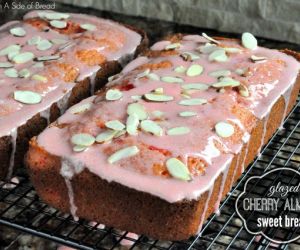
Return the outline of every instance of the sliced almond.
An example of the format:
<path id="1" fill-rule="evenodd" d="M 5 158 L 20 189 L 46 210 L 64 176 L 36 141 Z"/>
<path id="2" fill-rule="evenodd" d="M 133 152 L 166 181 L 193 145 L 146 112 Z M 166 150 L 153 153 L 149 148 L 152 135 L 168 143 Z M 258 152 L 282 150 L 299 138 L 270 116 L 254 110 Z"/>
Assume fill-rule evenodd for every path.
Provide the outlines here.
<path id="1" fill-rule="evenodd" d="M 209 54 L 218 49 L 219 47 L 217 45 L 209 43 L 207 43 L 204 45 L 199 47 L 198 49 L 201 53 L 205 54 Z"/>
<path id="2" fill-rule="evenodd" d="M 262 62 L 266 61 L 267 58 L 262 56 L 259 56 L 251 55 L 250 59 L 254 62 Z"/>
<path id="3" fill-rule="evenodd" d="M 14 68 L 10 68 L 8 69 L 7 69 L 3 72 L 5 76 L 12 78 L 17 78 L 18 76 L 18 71 Z"/>
<path id="4" fill-rule="evenodd" d="M 174 70 L 175 72 L 180 73 L 185 73 L 186 72 L 186 68 L 183 66 L 177 66 Z"/>
<path id="5" fill-rule="evenodd" d="M 73 151 L 76 152 L 82 152 L 86 150 L 87 148 L 88 150 L 88 147 L 79 145 L 74 145 L 73 147 Z"/>
<path id="6" fill-rule="evenodd" d="M 209 41 L 215 43 L 216 44 L 220 44 L 220 42 L 207 35 L 206 33 L 202 33 L 202 37 L 203 37 Z"/>
<path id="7" fill-rule="evenodd" d="M 171 101 L 175 98 L 173 96 L 158 94 L 157 94 L 148 93 L 144 95 L 145 99 L 149 100 L 147 101 L 162 102 L 166 102 Z"/>
<path id="8" fill-rule="evenodd" d="M 139 151 L 138 147 L 134 146 L 130 146 L 117 151 L 108 158 L 108 162 L 111 164 L 112 164 L 120 160 L 131 157 L 139 153 Z"/>
<path id="9" fill-rule="evenodd" d="M 0 68 L 9 68 L 13 67 L 13 64 L 9 62 L 0 62 Z"/>
<path id="10" fill-rule="evenodd" d="M 162 77 L 161 76 L 161 81 L 169 83 L 182 83 L 184 82 L 182 78 L 178 77 L 166 76 Z"/>
<path id="11" fill-rule="evenodd" d="M 163 134 L 163 129 L 155 122 L 151 120 L 143 120 L 140 125 L 141 125 L 141 129 L 146 132 L 150 133 L 157 136 L 162 136 Z"/>
<path id="12" fill-rule="evenodd" d="M 181 44 L 179 43 L 172 43 L 170 44 L 166 46 L 165 45 L 165 50 L 172 50 L 180 48 Z"/>
<path id="13" fill-rule="evenodd" d="M 23 52 L 25 53 L 21 53 L 16 55 L 12 58 L 12 61 L 18 64 L 25 63 L 33 59 L 34 58 L 34 54 L 30 52 Z"/>
<path id="14" fill-rule="evenodd" d="M 132 114 L 128 116 L 126 123 L 126 130 L 128 134 L 132 135 L 136 135 L 138 134 L 138 130 L 137 130 L 139 123 L 139 119 L 137 115 L 136 114 Z"/>
<path id="15" fill-rule="evenodd" d="M 39 12 L 39 16 L 42 18 L 45 18 L 49 20 L 56 20 L 67 19 L 71 16 L 70 15 L 66 13 L 52 12 Z"/>
<path id="16" fill-rule="evenodd" d="M 164 89 L 161 87 L 154 89 L 153 93 L 154 92 L 156 94 L 163 94 L 164 93 Z"/>
<path id="17" fill-rule="evenodd" d="M 246 48 L 252 50 L 256 49 L 257 47 L 257 41 L 255 37 L 250 33 L 248 32 L 246 32 L 242 34 L 242 45 Z"/>
<path id="18" fill-rule="evenodd" d="M 210 54 L 208 58 L 209 58 L 209 61 L 224 62 L 228 61 L 228 58 L 226 54 L 224 49 L 218 49 L 216 50 L 211 53 Z"/>
<path id="19" fill-rule="evenodd" d="M 225 77 L 223 78 L 218 82 L 211 85 L 215 88 L 231 87 L 235 87 L 240 85 L 240 82 L 229 77 Z"/>
<path id="20" fill-rule="evenodd" d="M 107 122 L 106 121 L 105 125 L 107 128 L 111 128 L 110 129 L 119 131 L 124 129 L 125 127 L 125 125 L 118 120 L 112 120 Z"/>
<path id="21" fill-rule="evenodd" d="M 179 113 L 179 116 L 184 117 L 188 117 L 195 116 L 198 114 L 196 112 L 190 111 L 183 111 Z"/>
<path id="22" fill-rule="evenodd" d="M 121 98 L 122 98 L 123 95 L 121 91 L 117 89 L 109 89 L 106 93 L 106 100 L 112 101 L 119 100 Z"/>
<path id="23" fill-rule="evenodd" d="M 0 56 L 4 56 L 9 54 L 11 52 L 19 52 L 21 48 L 21 46 L 16 44 L 12 44 L 14 45 L 10 45 L 0 50 Z"/>
<path id="24" fill-rule="evenodd" d="M 200 56 L 194 53 L 190 52 L 183 52 L 180 56 L 186 61 L 194 61 L 200 59 Z"/>
<path id="25" fill-rule="evenodd" d="M 230 123 L 226 122 L 218 122 L 215 126 L 215 130 L 218 136 L 225 138 L 232 136 L 234 133 L 234 128 Z"/>
<path id="26" fill-rule="evenodd" d="M 19 102 L 26 104 L 37 104 L 41 102 L 42 100 L 42 96 L 38 93 L 30 91 L 14 91 L 14 99 Z"/>
<path id="27" fill-rule="evenodd" d="M 171 158 L 166 161 L 166 166 L 171 176 L 175 178 L 180 180 L 187 181 L 191 180 L 191 175 L 187 166 L 182 162 L 176 158 Z"/>
<path id="28" fill-rule="evenodd" d="M 226 53 L 239 53 L 243 51 L 241 49 L 232 47 L 233 48 L 228 47 L 224 47 L 226 48 L 222 48 L 224 49 Z"/>
<path id="29" fill-rule="evenodd" d="M 191 99 L 182 100 L 178 103 L 181 105 L 187 106 L 202 105 L 207 103 L 207 100 L 206 99 L 198 98 L 195 98 Z"/>
<path id="30" fill-rule="evenodd" d="M 40 36 L 33 36 L 32 38 L 27 41 L 28 45 L 35 45 L 39 43 L 42 39 Z"/>
<path id="31" fill-rule="evenodd" d="M 117 138 L 125 134 L 126 134 L 126 130 L 120 130 L 119 132 L 118 130 L 114 137 L 115 138 Z"/>
<path id="32" fill-rule="evenodd" d="M 89 31 L 95 31 L 96 30 L 96 26 L 92 24 L 88 23 L 83 23 L 85 24 L 80 24 L 80 26 L 81 28 L 86 30 Z"/>
<path id="33" fill-rule="evenodd" d="M 209 87 L 209 85 L 202 83 L 188 83 L 190 84 L 186 84 L 182 85 L 182 88 L 185 90 L 207 90 Z"/>
<path id="34" fill-rule="evenodd" d="M 146 69 L 146 70 L 138 74 L 137 75 L 136 77 L 137 79 L 142 78 L 148 76 L 149 72 L 150 74 L 150 69 Z"/>
<path id="35" fill-rule="evenodd" d="M 242 84 L 238 86 L 239 92 L 240 95 L 244 97 L 249 97 L 249 92 L 248 88 L 244 85 Z"/>
<path id="36" fill-rule="evenodd" d="M 139 119 L 139 120 L 143 120 L 147 119 L 148 115 L 146 111 L 144 106 L 142 104 L 138 103 L 132 103 L 128 105 L 127 110 L 127 114 L 129 115 L 136 114 Z"/>
<path id="37" fill-rule="evenodd" d="M 92 145 L 93 143 L 94 145 L 95 140 L 94 136 L 91 135 L 87 133 L 77 133 L 79 134 L 74 134 L 71 138 L 71 143 L 75 145 L 83 146 L 87 147 Z"/>
<path id="38" fill-rule="evenodd" d="M 84 112 L 90 109 L 91 108 L 91 104 L 89 103 L 85 103 L 87 104 L 78 105 L 78 104 L 70 108 L 70 112 L 73 114 L 79 114 Z"/>
<path id="39" fill-rule="evenodd" d="M 181 135 L 188 134 L 190 131 L 191 130 L 187 127 L 176 127 L 169 129 L 167 132 L 168 135 Z"/>
<path id="40" fill-rule="evenodd" d="M 107 130 L 101 133 L 96 136 L 95 141 L 98 143 L 102 143 L 106 142 L 111 141 L 118 132 L 119 131 L 113 130 Z"/>
<path id="41" fill-rule="evenodd" d="M 50 20 L 50 25 L 55 28 L 62 29 L 67 27 L 67 23 L 66 21 L 52 20 L 51 22 Z"/>
<path id="42" fill-rule="evenodd" d="M 30 75 L 31 74 L 29 70 L 25 68 L 23 69 L 18 72 L 18 76 L 22 78 L 28 78 Z"/>
<path id="43" fill-rule="evenodd" d="M 197 76 L 201 74 L 202 74 L 203 70 L 203 67 L 201 65 L 197 64 L 194 64 L 190 66 L 187 70 L 186 75 L 192 77 Z"/>
<path id="44" fill-rule="evenodd" d="M 52 43 L 48 40 L 46 39 L 44 39 L 38 42 L 37 43 L 36 48 L 41 51 L 44 51 L 50 49 L 52 47 Z"/>
<path id="45" fill-rule="evenodd" d="M 231 71 L 229 70 L 218 70 L 216 71 L 210 72 L 209 75 L 217 78 L 220 77 L 228 76 L 231 75 Z"/>
<path id="46" fill-rule="evenodd" d="M 159 81 L 160 79 L 160 78 L 157 74 L 153 73 L 149 73 L 147 76 L 148 79 L 155 81 Z"/>
<path id="47" fill-rule="evenodd" d="M 18 37 L 22 37 L 26 35 L 26 31 L 21 27 L 13 27 L 15 28 L 11 28 L 10 31 L 11 34 Z"/>

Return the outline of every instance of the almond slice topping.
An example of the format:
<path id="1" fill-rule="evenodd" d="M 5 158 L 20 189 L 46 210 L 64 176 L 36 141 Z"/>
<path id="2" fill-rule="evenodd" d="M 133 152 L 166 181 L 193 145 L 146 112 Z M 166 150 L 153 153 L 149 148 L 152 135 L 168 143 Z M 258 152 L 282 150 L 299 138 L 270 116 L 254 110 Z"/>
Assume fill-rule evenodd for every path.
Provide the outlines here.
<path id="1" fill-rule="evenodd" d="M 262 62 L 266 61 L 267 58 L 262 56 L 259 56 L 251 55 L 250 59 L 254 62 Z"/>
<path id="2" fill-rule="evenodd" d="M 145 99 L 149 100 L 147 101 L 162 102 L 166 102 L 171 101 L 175 98 L 172 96 L 160 94 L 156 94 L 148 93 L 144 95 Z"/>
<path id="3" fill-rule="evenodd" d="M 174 70 L 175 72 L 180 73 L 185 73 L 186 72 L 186 68 L 185 67 L 180 65 L 181 66 L 177 66 Z"/>
<path id="4" fill-rule="evenodd" d="M 106 127 L 111 129 L 114 130 L 119 131 L 124 129 L 125 127 L 125 125 L 118 120 L 112 120 L 105 123 L 105 125 Z"/>
<path id="5" fill-rule="evenodd" d="M 164 82 L 171 83 L 182 83 L 184 82 L 182 78 L 178 77 L 166 76 L 162 77 L 161 76 L 161 80 Z"/>
<path id="6" fill-rule="evenodd" d="M 200 73 L 201 75 L 203 71 L 203 67 L 201 65 L 197 64 L 194 64 L 190 66 L 187 70 L 186 75 L 191 77 L 200 75 Z"/>
<path id="7" fill-rule="evenodd" d="M 198 98 L 195 98 L 191 99 L 181 100 L 179 103 L 180 105 L 189 106 L 202 105 L 207 103 L 207 100 L 206 99 Z"/>
<path id="8" fill-rule="evenodd" d="M 163 129 L 155 122 L 151 120 L 143 120 L 141 123 L 141 129 L 146 132 L 151 133 L 154 135 L 158 136 L 162 136 L 163 134 Z"/>
<path id="9" fill-rule="evenodd" d="M 92 145 L 93 143 L 94 145 L 95 140 L 94 136 L 91 135 L 87 133 L 77 133 L 79 134 L 74 134 L 71 138 L 71 140 L 72 144 L 76 145 L 83 146 L 87 147 Z"/>
<path id="10" fill-rule="evenodd" d="M 215 43 L 216 44 L 220 44 L 220 42 L 207 35 L 206 33 L 202 33 L 202 37 L 203 37 L 211 42 Z"/>
<path id="11" fill-rule="evenodd" d="M 256 49 L 257 47 L 257 41 L 255 37 L 250 33 L 248 32 L 246 32 L 242 34 L 242 45 L 246 48 L 252 50 Z"/>
<path id="12" fill-rule="evenodd" d="M 143 120 L 147 119 L 148 115 L 146 111 L 144 106 L 142 104 L 138 103 L 132 103 L 128 105 L 127 110 L 127 114 L 129 115 L 136 114 L 139 119 L 139 120 Z"/>
<path id="13" fill-rule="evenodd" d="M 80 26 L 83 30 L 84 29 L 88 31 L 92 31 L 96 30 L 96 26 L 92 24 L 86 23 L 84 24 L 80 24 Z"/>
<path id="14" fill-rule="evenodd" d="M 240 85 L 240 82 L 229 77 L 225 77 L 223 78 L 218 82 L 211 85 L 215 88 L 231 87 L 235 87 Z"/>
<path id="15" fill-rule="evenodd" d="M 228 76 L 231 75 L 231 71 L 229 70 L 218 70 L 216 71 L 210 72 L 209 75 L 217 78 L 220 77 Z"/>
<path id="16" fill-rule="evenodd" d="M 166 46 L 165 45 L 165 50 L 172 50 L 180 48 L 181 44 L 179 43 L 172 43 L 170 44 Z"/>
<path id="17" fill-rule="evenodd" d="M 224 49 L 218 49 L 216 50 L 211 53 L 210 54 L 208 58 L 209 58 L 209 61 L 224 62 L 225 62 L 229 59 L 228 58 L 226 54 Z"/>
<path id="18" fill-rule="evenodd" d="M 128 134 L 132 135 L 136 135 L 138 134 L 138 130 L 137 129 L 139 124 L 139 120 L 138 116 L 134 113 L 130 115 L 129 115 L 126 122 L 126 130 Z"/>
<path id="19" fill-rule="evenodd" d="M 76 105 L 71 108 L 70 107 L 70 112 L 73 114 L 79 114 L 84 112 L 90 109 L 91 108 L 91 104 L 89 103 L 85 103 L 87 104 L 77 105 Z"/>
<path id="20" fill-rule="evenodd" d="M 21 27 L 14 27 L 16 28 L 11 28 L 10 31 L 11 34 L 18 37 L 22 37 L 26 35 L 26 31 Z"/>
<path id="21" fill-rule="evenodd" d="M 191 176 L 188 168 L 185 164 L 176 158 L 171 158 L 166 161 L 166 166 L 168 170 L 172 177 L 173 177 L 180 180 L 187 181 L 191 180 Z"/>
<path id="22" fill-rule="evenodd" d="M 25 52 L 23 53 L 18 54 L 14 56 L 13 55 L 12 61 L 18 64 L 25 63 L 33 59 L 34 58 L 34 54 L 30 52 Z"/>
<path id="23" fill-rule="evenodd" d="M 147 76 L 148 79 L 155 81 L 159 81 L 160 79 L 160 78 L 157 74 L 153 73 L 149 73 Z"/>
<path id="24" fill-rule="evenodd" d="M 225 138 L 232 136 L 234 133 L 234 128 L 230 123 L 226 122 L 218 122 L 215 126 L 215 130 L 218 136 Z"/>
<path id="25" fill-rule="evenodd" d="M 37 104 L 41 102 L 42 100 L 42 96 L 38 93 L 30 91 L 14 91 L 14 99 L 19 102 L 26 104 Z"/>
<path id="26" fill-rule="evenodd" d="M 188 117 L 195 116 L 198 114 L 196 112 L 190 111 L 183 111 L 179 113 L 179 116 L 184 117 Z"/>
<path id="27" fill-rule="evenodd" d="M 185 90 L 207 90 L 209 87 L 209 85 L 202 83 L 188 83 L 190 84 L 186 84 L 182 85 L 182 88 Z"/>
<path id="28" fill-rule="evenodd" d="M 106 93 L 106 100 L 112 101 L 119 100 L 121 98 L 122 98 L 123 95 L 121 91 L 117 89 L 109 89 Z"/>
<path id="29" fill-rule="evenodd" d="M 120 160 L 131 157 L 139 153 L 139 151 L 138 147 L 134 146 L 129 146 L 131 147 L 126 147 L 117 151 L 111 155 L 108 159 L 108 161 L 111 165 L 112 164 Z"/>
<path id="30" fill-rule="evenodd" d="M 190 131 L 191 130 L 187 127 L 176 127 L 169 129 L 167 132 L 168 135 L 181 135 L 188 134 Z"/>
<path id="31" fill-rule="evenodd" d="M 103 143 L 111 140 L 115 137 L 114 136 L 119 132 L 115 130 L 107 130 L 101 133 L 96 136 L 95 141 L 98 143 Z"/>

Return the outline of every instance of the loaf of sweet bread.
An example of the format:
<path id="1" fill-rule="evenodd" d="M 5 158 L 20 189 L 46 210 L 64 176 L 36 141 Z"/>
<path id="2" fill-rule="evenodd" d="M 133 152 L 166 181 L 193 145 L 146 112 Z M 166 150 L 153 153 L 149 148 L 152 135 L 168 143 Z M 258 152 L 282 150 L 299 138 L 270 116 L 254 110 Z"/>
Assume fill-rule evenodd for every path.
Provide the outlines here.
<path id="1" fill-rule="evenodd" d="M 297 77 L 300 66 L 298 54 L 289 50 L 281 51 L 258 47 L 256 38 L 249 33 L 243 33 L 241 41 L 221 38 L 212 38 L 206 35 L 174 35 L 163 41 L 154 44 L 150 50 L 127 65 L 102 91 L 72 107 L 55 123 L 51 124 L 45 131 L 31 141 L 27 161 L 32 182 L 40 197 L 49 204 L 65 212 L 70 212 L 73 216 L 95 221 L 124 230 L 147 235 L 159 239 L 176 240 L 185 239 L 199 232 L 204 222 L 218 207 L 220 202 L 247 166 L 258 154 L 263 146 L 281 124 L 295 103 L 299 91 L 300 81 Z"/>
<path id="2" fill-rule="evenodd" d="M 35 11 L 27 13 L 22 21 L 12 21 L 0 27 L 0 159 L 1 163 L 0 174 L 0 179 L 11 176 L 14 166 L 22 165 L 24 155 L 28 148 L 28 142 L 31 137 L 38 134 L 46 127 L 48 122 L 53 121 L 71 105 L 89 96 L 106 82 L 108 76 L 118 73 L 121 69 L 121 65 L 130 59 L 147 44 L 147 39 L 143 33 L 115 22 L 87 15 L 60 13 L 48 11 Z"/>

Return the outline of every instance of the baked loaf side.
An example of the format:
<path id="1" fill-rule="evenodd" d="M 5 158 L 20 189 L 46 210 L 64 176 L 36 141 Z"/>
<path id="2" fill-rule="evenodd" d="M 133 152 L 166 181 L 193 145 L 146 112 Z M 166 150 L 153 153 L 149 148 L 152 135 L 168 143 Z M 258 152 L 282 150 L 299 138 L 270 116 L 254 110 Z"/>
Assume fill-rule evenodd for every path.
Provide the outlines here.
<path id="1" fill-rule="evenodd" d="M 218 208 L 221 200 L 239 177 L 247 165 L 252 161 L 282 122 L 295 103 L 300 88 L 298 54 L 287 50 L 283 52 L 257 47 L 255 38 L 250 34 L 245 33 L 242 41 L 194 35 L 174 35 L 167 40 L 155 43 L 149 51 L 126 66 L 120 74 L 100 93 L 81 102 L 70 109 L 53 124 L 31 142 L 27 160 L 32 182 L 41 198 L 51 205 L 65 212 L 71 212 L 73 216 L 103 223 L 107 225 L 161 239 L 174 240 L 185 239 L 199 232 L 205 219 Z"/>
<path id="2" fill-rule="evenodd" d="M 38 134 L 46 127 L 48 123 L 53 121 L 70 106 L 87 97 L 104 85 L 108 77 L 119 72 L 123 64 L 133 57 L 135 53 L 141 52 L 145 48 L 147 41 L 145 34 L 132 28 L 107 20 L 86 15 L 61 13 L 46 11 L 35 11 L 27 13 L 22 21 L 12 21 L 0 27 L 0 100 L 0 158 L 1 162 L 0 179 L 11 176 L 14 166 L 22 165 L 25 153 L 28 149 L 28 143 L 31 137 Z"/>

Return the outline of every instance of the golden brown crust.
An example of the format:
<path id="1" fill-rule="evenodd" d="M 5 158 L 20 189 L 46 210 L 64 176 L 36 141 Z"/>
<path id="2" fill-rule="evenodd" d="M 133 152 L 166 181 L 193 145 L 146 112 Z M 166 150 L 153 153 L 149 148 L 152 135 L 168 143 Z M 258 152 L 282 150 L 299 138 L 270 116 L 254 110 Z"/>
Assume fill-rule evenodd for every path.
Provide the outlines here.
<path id="1" fill-rule="evenodd" d="M 89 220 L 96 221 L 125 230 L 147 235 L 155 238 L 167 240 L 179 240 L 186 239 L 197 233 L 200 222 L 205 209 L 204 207 L 209 196 L 208 191 L 203 194 L 198 200 L 175 202 L 177 203 L 170 203 L 150 194 L 135 190 L 114 182 L 108 182 L 85 169 L 81 173 L 75 176 L 72 180 L 72 186 L 74 190 L 75 198 L 75 203 L 78 208 L 77 213 L 78 216 Z M 34 139 L 31 144 L 27 159 L 31 179 L 38 193 L 43 200 L 49 204 L 65 212 L 69 212 L 69 200 L 66 186 L 63 178 L 60 174 L 61 161 L 59 157 L 50 154 L 38 146 Z M 219 193 L 222 192 L 222 198 L 228 193 L 243 171 L 243 162 L 248 166 L 257 155 L 261 145 L 260 144 L 263 133 L 263 121 L 256 120 L 256 125 L 252 130 L 248 150 L 246 144 L 244 145 L 240 155 L 236 155 L 232 160 L 223 190 L 221 191 L 222 173 L 216 180 L 208 202 L 208 208 L 203 218 L 207 219 L 215 210 Z M 285 104 L 282 95 L 277 101 L 271 110 L 268 120 L 267 132 L 265 136 L 265 145 L 279 126 L 283 117 L 283 111 Z M 288 107 L 289 113 L 296 102 L 300 87 L 300 75 L 298 77 L 292 91 Z M 299 59 L 299 54 L 295 52 L 287 52 Z M 175 35 L 175 42 L 179 35 Z"/>

